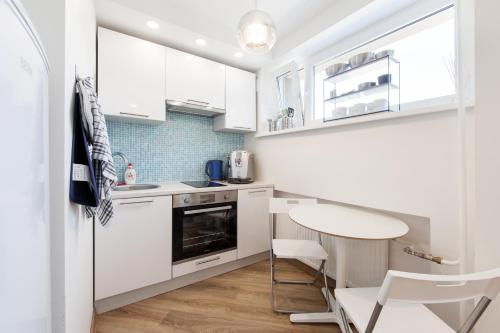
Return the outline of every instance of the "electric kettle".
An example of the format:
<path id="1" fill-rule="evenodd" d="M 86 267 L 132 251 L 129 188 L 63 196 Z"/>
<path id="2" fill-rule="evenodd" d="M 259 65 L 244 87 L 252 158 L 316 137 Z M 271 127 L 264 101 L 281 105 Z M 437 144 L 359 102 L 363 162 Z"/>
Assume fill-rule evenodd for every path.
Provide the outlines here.
<path id="1" fill-rule="evenodd" d="M 208 176 L 210 180 L 222 180 L 223 178 L 223 161 L 221 160 L 208 160 L 205 167 L 205 172 L 207 176 Z"/>

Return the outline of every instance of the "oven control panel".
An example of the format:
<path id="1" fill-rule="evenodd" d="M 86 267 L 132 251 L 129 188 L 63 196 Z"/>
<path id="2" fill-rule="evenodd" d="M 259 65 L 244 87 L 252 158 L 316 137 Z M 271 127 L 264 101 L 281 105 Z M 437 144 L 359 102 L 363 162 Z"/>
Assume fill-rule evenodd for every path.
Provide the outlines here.
<path id="1" fill-rule="evenodd" d="M 214 204 L 228 202 L 233 202 L 237 201 L 237 190 L 230 190 L 232 191 L 227 191 L 205 192 L 199 193 L 179 194 L 173 196 L 173 208 L 193 206 L 208 204 Z"/>

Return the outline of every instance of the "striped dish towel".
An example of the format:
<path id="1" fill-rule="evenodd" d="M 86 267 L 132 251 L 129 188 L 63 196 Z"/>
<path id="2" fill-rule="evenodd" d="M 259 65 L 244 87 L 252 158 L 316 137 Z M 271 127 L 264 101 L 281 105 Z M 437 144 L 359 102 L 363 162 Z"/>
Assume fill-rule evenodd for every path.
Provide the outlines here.
<path id="1" fill-rule="evenodd" d="M 108 132 L 104 116 L 100 108 L 91 77 L 77 80 L 77 85 L 79 92 L 83 126 L 89 142 L 92 146 L 92 158 L 98 192 L 100 199 L 98 207 L 86 207 L 86 213 L 88 217 L 98 216 L 100 223 L 105 227 L 114 215 L 112 199 L 112 188 L 117 180 L 115 169 L 113 163 L 112 155 L 108 137 Z"/>

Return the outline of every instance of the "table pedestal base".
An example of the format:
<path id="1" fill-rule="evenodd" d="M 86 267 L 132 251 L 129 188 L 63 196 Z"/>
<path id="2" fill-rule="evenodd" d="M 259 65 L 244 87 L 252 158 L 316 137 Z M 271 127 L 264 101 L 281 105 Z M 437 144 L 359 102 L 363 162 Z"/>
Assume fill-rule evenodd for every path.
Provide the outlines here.
<path id="1" fill-rule="evenodd" d="M 294 314 L 290 315 L 290 321 L 297 324 L 304 323 L 333 323 L 338 324 L 341 329 L 343 333 L 345 333 L 342 324 L 342 319 L 339 312 L 337 304 L 333 296 L 330 291 L 326 291 L 326 289 L 322 287 L 322 292 L 324 297 L 330 297 L 330 303 L 334 311 L 328 312 L 312 313 L 308 313 Z"/>
<path id="2" fill-rule="evenodd" d="M 324 312 L 322 313 L 310 313 L 294 314 L 290 315 L 290 321 L 294 323 L 335 323 L 341 325 L 342 321 L 340 317 L 333 312 Z"/>
<path id="3" fill-rule="evenodd" d="M 398 238 L 408 233 L 409 229 L 405 223 L 398 219 L 380 214 L 352 208 L 335 205 L 320 205 L 298 205 L 289 211 L 289 217 L 295 222 L 305 228 L 335 237 L 336 251 L 336 289 L 346 288 L 348 268 L 347 255 L 347 239 L 385 240 Z M 345 329 L 350 331 L 347 321 L 344 329 L 340 306 L 334 300 L 331 312 L 294 314 L 290 315 L 290 321 L 294 323 L 338 323 L 343 333 L 347 333 Z M 328 292 L 324 292 L 325 297 L 331 300 L 331 294 Z"/>

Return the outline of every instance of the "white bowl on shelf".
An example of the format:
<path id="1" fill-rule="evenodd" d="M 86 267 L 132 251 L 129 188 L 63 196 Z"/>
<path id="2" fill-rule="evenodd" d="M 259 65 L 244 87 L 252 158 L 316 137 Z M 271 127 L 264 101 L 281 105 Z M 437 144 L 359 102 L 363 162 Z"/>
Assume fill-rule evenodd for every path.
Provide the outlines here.
<path id="1" fill-rule="evenodd" d="M 376 82 L 368 81 L 369 82 L 364 82 L 358 85 L 358 91 L 360 91 L 371 88 L 376 86 L 377 84 Z"/>
<path id="2" fill-rule="evenodd" d="M 366 113 L 367 108 L 367 104 L 363 103 L 358 103 L 354 105 L 350 108 L 350 110 L 349 115 L 352 116 L 362 115 L 362 114 Z"/>
<path id="3" fill-rule="evenodd" d="M 376 104 L 373 102 L 369 103 L 367 103 L 367 106 L 366 113 L 371 113 L 375 112 L 380 111 Z"/>
<path id="4" fill-rule="evenodd" d="M 383 98 L 381 99 L 377 99 L 373 101 L 374 106 L 376 107 L 380 110 L 387 110 L 389 107 L 389 103 L 387 99 Z"/>
<path id="5" fill-rule="evenodd" d="M 350 111 L 348 107 L 337 107 L 332 113 L 332 118 L 335 119 L 341 119 L 346 117 L 347 115 L 348 117 L 349 111 Z"/>
<path id="6" fill-rule="evenodd" d="M 325 72 L 328 77 L 333 76 L 340 73 L 350 69 L 350 64 L 348 63 L 337 63 L 327 67 L 325 70 Z"/>
<path id="7" fill-rule="evenodd" d="M 389 107 L 387 99 L 378 99 L 368 104 L 367 103 L 367 108 L 366 112 L 369 113 L 385 111 L 387 111 Z"/>
<path id="8" fill-rule="evenodd" d="M 372 52 L 366 52 L 355 55 L 350 58 L 349 59 L 349 63 L 351 67 L 351 68 L 355 68 L 367 63 L 375 59 L 375 54 Z"/>
<path id="9" fill-rule="evenodd" d="M 377 59 L 381 59 L 381 58 L 389 56 L 390 57 L 394 57 L 395 51 L 392 49 L 389 49 L 378 52 L 375 56 L 376 58 Z"/>

